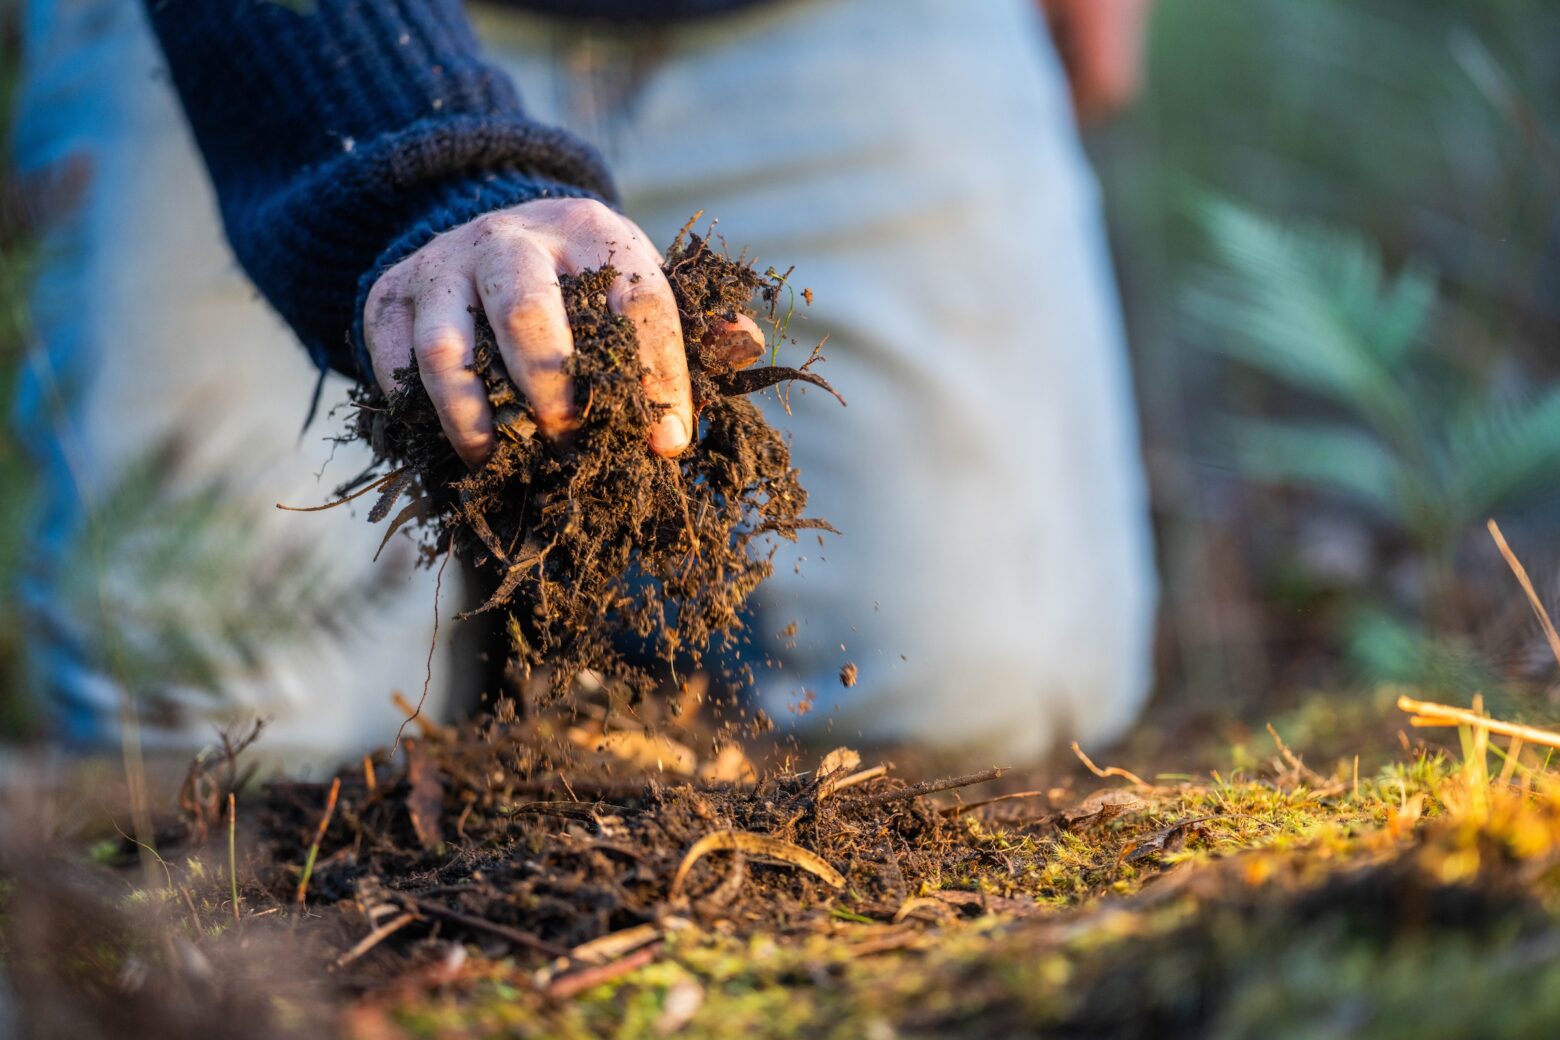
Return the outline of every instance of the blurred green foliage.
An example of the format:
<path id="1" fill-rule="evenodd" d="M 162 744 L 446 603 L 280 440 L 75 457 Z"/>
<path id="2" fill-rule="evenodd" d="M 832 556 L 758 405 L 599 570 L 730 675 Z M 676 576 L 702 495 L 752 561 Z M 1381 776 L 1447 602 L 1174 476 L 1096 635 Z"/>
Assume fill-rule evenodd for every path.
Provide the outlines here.
<path id="1" fill-rule="evenodd" d="M 1092 141 L 1111 213 L 1132 332 L 1165 574 L 1169 695 L 1218 704 L 1337 679 L 1345 653 L 1371 678 L 1399 676 L 1407 659 L 1467 660 L 1470 647 L 1451 638 L 1517 594 L 1481 530 L 1489 511 L 1527 530 L 1520 548 L 1544 544 L 1560 487 L 1560 397 L 1548 391 L 1560 338 L 1560 222 L 1560 5 L 1531 0 L 1470 4 L 1448 0 L 1169 0 L 1159 5 L 1151 36 L 1149 85 L 1138 111 Z M 1544 585 L 1553 557 L 1539 552 L 1528 559 Z M 1511 630 L 1489 638 L 1510 658 Z"/>
<path id="2" fill-rule="evenodd" d="M 238 464 L 232 477 L 193 484 L 181 475 L 182 449 L 175 440 L 150 447 L 98 494 L 46 577 L 52 599 L 47 618 L 25 601 L 23 591 L 42 557 L 37 551 L 39 475 L 9 415 L 33 333 L 28 308 L 29 287 L 46 249 L 38 243 L 41 201 L 22 189 L 8 166 L 11 124 L 20 63 L 15 6 L 0 0 L 0 411 L 7 419 L 0 423 L 0 737 L 33 736 L 45 725 L 36 649 L 44 642 L 67 642 L 78 662 L 132 693 L 152 717 L 171 722 L 192 705 L 212 706 L 236 678 L 254 674 L 267 651 L 340 636 L 343 623 L 394 586 L 395 570 L 387 566 L 359 579 L 341 579 L 318 548 L 305 541 L 261 537 L 259 515 L 270 511 L 243 488 Z"/>

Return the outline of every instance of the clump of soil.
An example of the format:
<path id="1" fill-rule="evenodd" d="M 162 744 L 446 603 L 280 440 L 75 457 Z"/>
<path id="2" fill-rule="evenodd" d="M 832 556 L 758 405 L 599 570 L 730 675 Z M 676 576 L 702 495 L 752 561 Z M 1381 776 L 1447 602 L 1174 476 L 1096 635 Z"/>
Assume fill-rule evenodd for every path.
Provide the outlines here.
<path id="1" fill-rule="evenodd" d="M 540 438 L 528 405 L 506 374 L 490 328 L 479 314 L 474 368 L 486 385 L 499 433 L 497 449 L 482 469 L 470 473 L 450 449 L 414 370 L 403 370 L 401 388 L 385 397 L 367 390 L 359 400 L 357 431 L 388 470 L 370 519 L 383 520 L 408 487 L 420 488 L 422 496 L 398 512 L 389 531 L 414 521 L 423 525 L 425 558 L 431 563 L 453 548 L 490 579 L 490 596 L 473 613 L 506 610 L 513 662 L 523 678 L 545 664 L 553 697 L 563 696 L 585 670 L 640 697 L 657 687 L 670 669 L 696 666 L 709 647 L 724 648 L 740 637 L 742 605 L 771 570 L 772 536 L 794 540 L 799 530 L 833 528 L 803 514 L 807 500 L 783 438 L 744 395 L 784 381 L 803 381 L 834 391 L 806 366 L 734 369 L 717 348 L 719 328 L 762 301 L 774 317 L 786 279 L 724 256 L 686 227 L 667 251 L 665 272 L 679 305 L 698 428 L 692 446 L 676 460 L 659 459 L 647 447 L 647 431 L 660 415 L 644 391 L 634 325 L 609 309 L 607 292 L 617 273 L 612 267 L 559 278 L 576 347 L 566 369 L 573 380 L 579 428 L 566 444 Z"/>

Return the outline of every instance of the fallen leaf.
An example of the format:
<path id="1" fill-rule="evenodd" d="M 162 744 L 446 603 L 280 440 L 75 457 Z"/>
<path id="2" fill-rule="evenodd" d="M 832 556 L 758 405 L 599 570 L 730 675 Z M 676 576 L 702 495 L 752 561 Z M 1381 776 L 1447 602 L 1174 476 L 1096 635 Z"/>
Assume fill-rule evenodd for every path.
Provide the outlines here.
<path id="1" fill-rule="evenodd" d="M 1149 856 L 1177 852 L 1183 849 L 1192 836 L 1207 831 L 1200 825 L 1213 817 L 1206 815 L 1181 821 L 1153 832 L 1125 848 L 1120 858 L 1122 862 L 1133 862 Z"/>
<path id="2" fill-rule="evenodd" d="M 630 730 L 618 730 L 600 738 L 594 748 L 641 769 L 655 769 L 683 776 L 692 776 L 696 769 L 698 759 L 692 750 L 669 737 Z"/>
<path id="3" fill-rule="evenodd" d="M 861 759 L 859 753 L 849 747 L 840 747 L 828 753 L 823 757 L 815 774 L 819 778 L 825 778 L 834 774 L 856 769 L 860 765 Z"/>

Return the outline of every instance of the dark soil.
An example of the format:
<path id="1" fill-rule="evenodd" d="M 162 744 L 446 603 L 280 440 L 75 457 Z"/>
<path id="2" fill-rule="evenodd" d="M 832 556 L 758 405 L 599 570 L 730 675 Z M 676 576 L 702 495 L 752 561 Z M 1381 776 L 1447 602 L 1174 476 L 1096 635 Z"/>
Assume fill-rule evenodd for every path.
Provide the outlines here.
<path id="1" fill-rule="evenodd" d="M 704 927 L 744 932 L 805 933 L 825 924 L 847 894 L 851 911 L 889 918 L 924 882 L 952 870 L 976 852 L 968 831 L 899 781 L 877 774 L 836 789 L 840 781 L 863 774 L 856 755 L 839 751 L 810 771 L 780 769 L 755 779 L 753 768 L 729 745 L 699 768 L 670 737 L 637 730 L 603 730 L 598 722 L 573 723 L 565 735 L 549 722 L 512 717 L 487 719 L 461 732 L 428 729 L 421 739 L 403 741 L 404 754 L 340 771 L 338 804 L 326 832 L 307 895 L 316 908 L 337 903 L 382 919 L 392 911 L 411 911 L 420 921 L 397 937 L 394 947 L 431 932 L 509 947 L 522 958 L 556 954 L 634 925 L 661 923 L 671 914 Z M 267 786 L 259 816 L 268 894 L 281 903 L 294 891 L 327 800 L 330 782 L 277 781 Z M 682 864 L 699 841 L 724 833 L 762 836 L 751 848 L 720 848 L 697 858 L 680 878 Z M 844 878 L 845 886 L 786 857 L 816 857 Z M 675 763 L 684 776 L 644 761 L 644 753 Z"/>
<path id="2" fill-rule="evenodd" d="M 390 533 L 411 521 L 422 525 L 425 560 L 434 564 L 449 550 L 472 560 L 490 582 L 488 599 L 471 614 L 505 611 L 513 666 L 521 679 L 544 667 L 553 698 L 566 696 L 583 671 L 641 698 L 682 668 L 695 668 L 710 648 L 728 648 L 742 637 L 742 605 L 771 570 L 772 536 L 792 540 L 803 529 L 830 529 L 826 522 L 804 516 L 806 498 L 783 437 L 743 395 L 795 379 L 834 391 L 812 371 L 773 365 L 735 371 L 716 348 L 719 325 L 764 303 L 774 318 L 786 287 L 784 277 L 731 259 L 685 228 L 668 250 L 665 271 L 679 305 L 698 427 L 694 445 L 675 461 L 658 458 L 647 449 L 647 431 L 659 415 L 644 391 L 634 327 L 608 308 L 607 291 L 617 274 L 611 267 L 560 279 L 576 349 L 569 362 L 580 425 L 567 443 L 546 442 L 502 364 L 490 329 L 479 315 L 475 365 L 487 386 L 499 433 L 497 450 L 481 471 L 469 472 L 450 449 L 414 371 L 388 399 L 367 390 L 359 402 L 357 436 L 369 440 L 384 470 L 371 520 L 384 520 L 409 488 L 421 493 L 392 520 Z"/>

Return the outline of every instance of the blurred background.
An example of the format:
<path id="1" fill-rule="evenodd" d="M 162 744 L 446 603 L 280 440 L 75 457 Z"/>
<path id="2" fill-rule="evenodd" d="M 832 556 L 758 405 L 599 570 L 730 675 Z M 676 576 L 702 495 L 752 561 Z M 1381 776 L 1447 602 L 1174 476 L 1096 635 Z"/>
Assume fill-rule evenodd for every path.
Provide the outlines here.
<path id="1" fill-rule="evenodd" d="M 1549 672 L 1542 635 L 1483 527 L 1496 516 L 1542 591 L 1559 587 L 1552 532 L 1560 511 L 1560 305 L 1556 207 L 1560 181 L 1560 7 L 1540 0 L 1240 0 L 1160 0 L 1151 26 L 1145 91 L 1133 111 L 1088 135 L 1105 194 L 1132 340 L 1164 591 L 1154 709 L 1167 715 L 1263 718 L 1320 691 L 1363 697 L 1393 681 L 1456 695 L 1537 685 Z M 243 639 L 303 639 L 318 615 L 305 607 L 334 593 L 287 580 L 309 570 L 297 561 L 257 561 L 254 588 L 213 590 L 204 608 L 169 617 L 155 596 L 127 596 L 93 612 L 93 643 L 133 672 L 150 703 L 169 682 L 219 697 L 223 662 L 244 656 Z M 81 554 L 83 590 L 157 588 L 158 575 L 242 551 L 242 520 L 223 510 L 220 488 L 172 490 L 153 459 L 128 477 Z M 19 612 L 33 499 L 28 464 L 8 423 L 0 442 L 0 731 L 19 737 L 38 723 L 25 696 L 28 647 Z M 0 400 L 8 401 L 29 333 L 25 291 L 38 257 L 29 230 L 56 197 L 0 181 Z M 0 1 L 0 112 L 9 112 L 17 55 L 16 4 Z M 94 559 L 143 572 L 106 581 Z"/>

